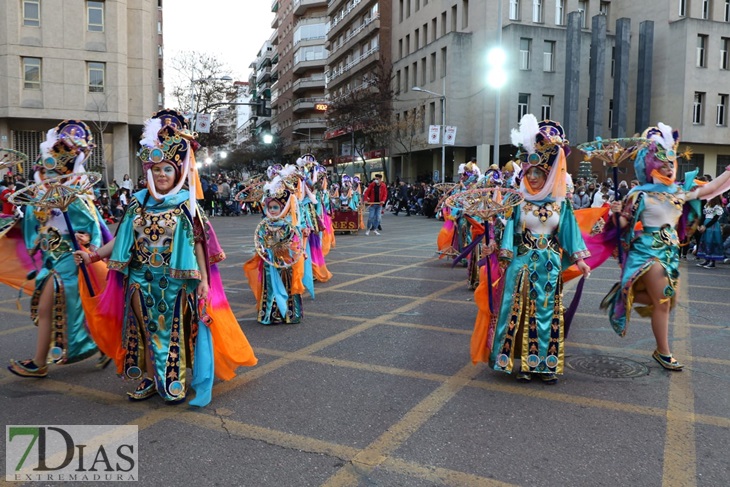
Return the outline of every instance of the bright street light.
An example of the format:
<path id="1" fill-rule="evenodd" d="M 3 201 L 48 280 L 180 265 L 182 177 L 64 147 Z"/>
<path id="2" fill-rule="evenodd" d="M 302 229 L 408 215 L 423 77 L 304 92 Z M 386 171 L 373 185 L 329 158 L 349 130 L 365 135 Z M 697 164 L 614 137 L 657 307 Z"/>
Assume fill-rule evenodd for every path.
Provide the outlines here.
<path id="1" fill-rule="evenodd" d="M 227 152 L 225 151 L 221 151 L 219 154 L 221 159 L 226 159 L 227 157 Z"/>
<path id="2" fill-rule="evenodd" d="M 442 149 L 441 166 L 441 183 L 445 182 L 445 162 L 446 158 L 445 151 L 445 101 L 446 97 L 445 93 L 446 89 L 446 80 L 444 76 L 443 81 L 443 93 L 438 93 L 424 89 L 418 86 L 413 86 L 412 89 L 414 91 L 427 93 L 440 98 L 441 102 L 441 111 L 442 117 L 440 131 Z"/>
<path id="3" fill-rule="evenodd" d="M 265 144 L 271 144 L 273 141 L 273 135 L 269 133 L 264 133 L 262 139 Z"/>

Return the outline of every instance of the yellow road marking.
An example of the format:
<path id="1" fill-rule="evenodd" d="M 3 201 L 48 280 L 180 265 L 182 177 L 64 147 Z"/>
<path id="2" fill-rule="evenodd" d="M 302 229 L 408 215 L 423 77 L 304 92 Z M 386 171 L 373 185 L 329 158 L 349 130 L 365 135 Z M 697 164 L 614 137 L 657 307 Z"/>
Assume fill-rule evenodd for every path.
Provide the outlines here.
<path id="1" fill-rule="evenodd" d="M 673 335 L 672 349 L 675 355 L 685 362 L 685 369 L 681 372 L 670 372 L 666 419 L 666 430 L 664 450 L 662 484 L 669 485 L 693 486 L 697 485 L 696 471 L 697 461 L 695 423 L 694 391 L 692 385 L 692 377 L 690 357 L 691 345 L 691 338 L 689 330 L 686 326 L 689 322 L 688 309 L 688 291 L 685 287 L 686 276 L 679 284 L 677 291 L 679 304 L 676 310 L 672 329 Z"/>

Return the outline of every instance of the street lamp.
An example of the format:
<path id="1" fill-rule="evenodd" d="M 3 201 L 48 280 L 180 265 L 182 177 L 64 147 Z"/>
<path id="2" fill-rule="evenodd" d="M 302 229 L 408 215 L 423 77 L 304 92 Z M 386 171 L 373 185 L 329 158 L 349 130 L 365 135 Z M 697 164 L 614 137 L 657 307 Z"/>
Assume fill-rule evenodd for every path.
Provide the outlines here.
<path id="1" fill-rule="evenodd" d="M 496 98 L 495 105 L 495 136 L 493 164 L 499 165 L 500 131 L 500 102 L 501 88 L 506 84 L 507 76 L 504 67 L 506 60 L 506 52 L 501 48 L 502 36 L 502 0 L 498 0 L 498 6 L 497 17 L 498 21 L 497 30 L 497 45 L 489 51 L 487 58 L 487 62 L 490 68 L 487 74 L 487 83 L 491 88 L 495 89 Z"/>
<path id="2" fill-rule="evenodd" d="M 208 175 L 211 176 L 211 166 L 214 161 L 215 160 L 211 157 L 209 156 L 205 158 L 205 165 L 207 166 L 208 170 Z M 220 160 L 221 159 L 226 159 L 227 157 L 227 152 L 225 151 L 221 151 L 213 154 L 213 157 L 218 156 Z"/>
<path id="3" fill-rule="evenodd" d="M 446 95 L 445 96 L 446 87 L 445 76 L 443 79 L 443 93 L 440 94 L 417 86 L 412 87 L 412 91 L 424 92 L 440 98 L 442 116 L 440 132 L 442 149 L 441 166 L 441 183 L 445 182 L 445 162 L 446 158 L 445 151 L 445 103 Z"/>

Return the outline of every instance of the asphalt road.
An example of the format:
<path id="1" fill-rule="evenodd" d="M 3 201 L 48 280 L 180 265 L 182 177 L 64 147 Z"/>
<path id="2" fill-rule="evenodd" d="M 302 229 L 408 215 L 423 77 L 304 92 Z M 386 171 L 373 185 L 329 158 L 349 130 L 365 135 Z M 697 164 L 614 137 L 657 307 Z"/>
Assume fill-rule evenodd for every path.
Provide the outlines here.
<path id="1" fill-rule="evenodd" d="M 334 279 L 316 285 L 316 299 L 304 298 L 304 322 L 288 326 L 262 326 L 255 322 L 255 304 L 240 267 L 253 251 L 252 236 L 258 216 L 214 218 L 214 225 L 229 258 L 221 266 L 229 300 L 260 361 L 257 367 L 242 369 L 233 381 L 216 383 L 212 403 L 204 409 L 165 405 L 158 397 L 137 404 L 127 401 L 124 393 L 135 386 L 93 366 L 93 360 L 52 368 L 48 379 L 22 379 L 0 369 L 0 416 L 4 424 L 130 424 L 139 425 L 139 476 L 142 485 L 339 486 L 505 486 L 726 486 L 730 477 L 730 303 L 730 265 L 707 271 L 683 262 L 678 306 L 672 316 L 673 353 L 687 365 L 682 373 L 666 372 L 650 358 L 654 345 L 648 320 L 634 316 L 626 338 L 617 337 L 597 306 L 619 274 L 614 262 L 592 272 L 567 345 L 567 371 L 557 385 L 523 384 L 469 361 L 469 341 L 475 315 L 472 293 L 466 289 L 466 270 L 433 257 L 440 223 L 431 220 L 386 214 L 383 235 L 339 235 L 327 262 Z M 0 362 L 32 356 L 35 333 L 28 316 L 29 299 L 23 298 L 23 311 L 15 309 L 15 290 L 0 289 Z"/>

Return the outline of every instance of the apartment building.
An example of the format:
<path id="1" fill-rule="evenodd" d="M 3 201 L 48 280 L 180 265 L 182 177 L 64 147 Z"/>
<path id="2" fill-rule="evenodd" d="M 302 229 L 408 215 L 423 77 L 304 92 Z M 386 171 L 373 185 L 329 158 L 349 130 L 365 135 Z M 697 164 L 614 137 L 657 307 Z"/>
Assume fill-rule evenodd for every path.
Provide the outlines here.
<path id="1" fill-rule="evenodd" d="M 391 0 L 331 0 L 328 4 L 327 40 L 325 46 L 329 53 L 325 75 L 327 97 L 329 101 L 334 101 L 356 90 L 372 89 L 368 82 L 381 66 L 390 66 L 391 54 Z M 347 164 L 352 162 L 355 152 L 352 146 L 352 134 L 349 127 L 330 127 L 324 137 L 332 143 L 334 151 L 334 162 L 338 164 Z M 381 158 L 378 150 L 365 155 L 367 162 L 376 170 L 381 168 Z"/>
<path id="2" fill-rule="evenodd" d="M 328 52 L 325 46 L 325 32 L 327 20 L 327 0 L 273 0 L 272 9 L 276 16 L 271 25 L 276 29 L 271 41 L 275 51 L 272 72 L 271 99 L 271 131 L 279 136 L 284 144 L 283 150 L 286 158 L 293 161 L 299 155 L 306 152 L 314 152 L 319 158 L 328 145 L 322 140 L 326 125 L 324 113 L 320 109 L 324 99 L 324 70 Z"/>
<path id="3" fill-rule="evenodd" d="M 109 179 L 121 180 L 124 174 L 138 174 L 136 154 L 144 120 L 163 106 L 162 0 L 121 0 L 114 2 L 78 0 L 18 0 L 0 3 L 0 17 L 3 27 L 0 31 L 0 64 L 4 67 L 0 76 L 0 145 L 25 152 L 34 161 L 47 131 L 64 119 L 81 119 L 94 130 L 97 147 L 87 165 L 98 171 L 105 170 Z M 30 174 L 30 165 L 24 170 Z"/>
<path id="4" fill-rule="evenodd" d="M 256 58 L 250 65 L 251 71 L 248 82 L 250 94 L 250 99 L 252 103 L 260 103 L 263 108 L 257 111 L 255 108 L 251 111 L 252 119 L 249 127 L 249 131 L 252 135 L 257 136 L 261 134 L 271 132 L 271 123 L 272 115 L 270 106 L 272 92 L 271 88 L 273 83 L 276 79 L 274 72 L 277 60 L 274 46 L 270 40 L 275 38 L 274 32 L 271 39 L 265 41 L 257 54 Z"/>
<path id="5" fill-rule="evenodd" d="M 620 114 L 629 136 L 634 134 L 637 117 L 638 76 L 650 74 L 650 105 L 642 104 L 642 110 L 649 110 L 651 124 L 662 121 L 680 130 L 682 146 L 689 145 L 695 154 L 691 163 L 682 168 L 699 166 L 704 173 L 714 174 L 728 164 L 727 91 L 724 87 L 729 86 L 728 50 L 730 39 L 730 2 L 723 0 L 667 0 L 650 4 L 626 0 L 503 0 L 499 17 L 499 0 L 446 0 L 398 0 L 393 2 L 393 54 L 397 97 L 396 112 L 401 116 L 421 116 L 422 134 L 409 167 L 403 167 L 403 158 L 395 154 L 396 173 L 409 180 L 439 171 L 441 164 L 441 146 L 425 144 L 427 127 L 441 124 L 441 95 L 445 103 L 445 124 L 457 127 L 456 142 L 446 150 L 446 177 L 455 177 L 459 164 L 476 155 L 483 169 L 491 164 L 495 139 L 499 137 L 501 165 L 512 155 L 509 134 L 524 113 L 533 113 L 539 118 L 566 119 L 566 91 L 577 98 L 577 109 L 570 111 L 578 120 L 567 137 L 576 145 L 588 139 L 590 118 L 599 136 L 611 137 Z M 606 17 L 606 56 L 601 70 L 603 90 L 593 97 L 599 120 L 589 117 L 589 92 L 591 84 L 590 64 L 593 17 Z M 628 36 L 628 65 L 624 70 L 629 92 L 622 103 L 614 103 L 614 76 L 616 69 L 616 28 L 618 19 L 627 19 L 630 25 Z M 500 44 L 506 54 L 507 83 L 499 92 L 485 85 L 487 50 Z M 640 27 L 642 23 L 652 22 L 650 67 L 640 65 Z M 572 14 L 579 16 L 579 47 L 568 53 L 568 24 Z M 578 63 L 578 77 L 566 88 L 566 61 L 569 57 Z M 438 95 L 412 90 L 415 85 Z"/>

